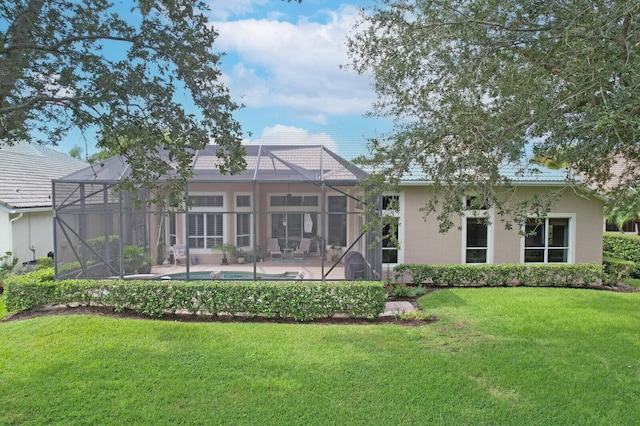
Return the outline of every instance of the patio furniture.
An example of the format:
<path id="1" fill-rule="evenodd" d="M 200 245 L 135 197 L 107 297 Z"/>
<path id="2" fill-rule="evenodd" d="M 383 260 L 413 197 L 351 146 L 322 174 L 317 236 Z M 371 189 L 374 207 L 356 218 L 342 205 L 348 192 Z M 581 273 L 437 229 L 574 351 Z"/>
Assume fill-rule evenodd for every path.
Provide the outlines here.
<path id="1" fill-rule="evenodd" d="M 291 259 L 293 257 L 292 254 L 294 250 L 294 248 L 290 248 L 286 247 L 282 249 L 283 254 L 283 258 L 287 258 Z"/>
<path id="2" fill-rule="evenodd" d="M 171 246 L 169 249 L 169 258 L 173 258 L 173 265 L 175 266 L 181 262 L 179 261 L 185 261 L 186 264 L 186 246 L 183 244 L 178 244 Z"/>
<path id="3" fill-rule="evenodd" d="M 295 258 L 300 258 L 305 259 L 308 255 L 311 243 L 311 239 L 309 238 L 301 238 L 300 243 L 296 249 L 292 251 L 292 257 Z"/>
<path id="4" fill-rule="evenodd" d="M 282 251 L 281 249 L 277 238 L 270 238 L 268 241 L 267 249 L 267 253 L 270 254 L 272 261 L 274 257 L 278 258 L 282 258 Z"/>
<path id="5" fill-rule="evenodd" d="M 364 279 L 365 275 L 365 262 L 364 258 L 361 253 L 354 251 L 347 253 L 344 258 L 344 265 L 345 279 L 350 280 L 360 279 Z"/>

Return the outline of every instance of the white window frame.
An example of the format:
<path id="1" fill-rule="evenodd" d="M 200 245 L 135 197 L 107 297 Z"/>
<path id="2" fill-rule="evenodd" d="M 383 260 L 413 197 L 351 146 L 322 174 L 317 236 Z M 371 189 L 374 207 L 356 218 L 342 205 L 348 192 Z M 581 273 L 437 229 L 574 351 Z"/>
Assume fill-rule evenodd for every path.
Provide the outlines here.
<path id="1" fill-rule="evenodd" d="M 405 212 L 404 203 L 405 203 L 404 196 L 404 192 L 396 193 L 384 194 L 383 196 L 391 197 L 396 196 L 398 197 L 398 211 L 392 210 L 382 210 L 382 217 L 389 216 L 398 218 L 397 238 L 399 247 L 396 247 L 397 253 L 397 263 L 384 263 L 384 265 L 392 266 L 404 263 L 404 234 Z M 384 251 L 384 246 L 380 248 Z"/>
<path id="2" fill-rule="evenodd" d="M 478 210 L 464 210 L 462 218 L 462 233 L 461 238 L 462 242 L 461 261 L 462 264 L 490 264 L 494 263 L 494 235 L 495 211 L 493 207 L 488 209 Z M 467 218 L 485 218 L 488 220 L 487 227 L 487 235 L 486 262 L 482 263 L 467 263 L 467 238 Z M 466 207 L 467 202 L 467 196 L 463 201 Z M 476 247 L 472 247 L 469 249 L 479 249 Z"/>
<path id="3" fill-rule="evenodd" d="M 235 245 L 239 247 L 245 248 L 253 246 L 254 236 L 254 226 L 251 214 L 253 213 L 253 205 L 254 201 L 252 193 L 239 193 L 241 192 L 233 194 L 234 200 L 235 211 L 234 218 L 234 223 Z M 238 214 L 249 214 L 249 234 L 238 235 Z M 238 207 L 237 202 L 237 196 L 248 196 L 250 200 L 250 205 L 246 206 Z M 249 236 L 249 245 L 238 245 L 238 239 L 240 236 L 245 237 Z"/>
<path id="4" fill-rule="evenodd" d="M 568 228 L 569 233 L 568 244 L 567 264 L 575 264 L 576 232 L 576 213 L 549 213 L 543 217 L 533 215 L 528 217 L 528 219 L 537 219 L 544 220 L 545 224 L 545 246 L 543 247 L 544 251 L 544 262 L 526 262 L 526 264 L 548 264 L 548 223 L 548 219 L 569 219 Z M 525 263 L 525 231 L 525 226 L 521 227 L 520 250 L 520 263 Z M 552 262 L 555 263 L 562 263 L 560 262 Z"/>
<path id="5" fill-rule="evenodd" d="M 189 219 L 187 216 L 194 213 L 199 214 L 222 214 L 222 242 L 228 242 L 228 214 L 225 214 L 227 210 L 226 206 L 228 205 L 227 194 L 220 192 L 190 192 L 188 196 L 221 196 L 223 200 L 221 207 L 189 207 L 188 211 L 185 215 L 184 225 L 184 234 L 186 237 L 185 243 L 188 247 L 190 236 L 188 232 L 188 223 Z M 211 248 L 206 246 L 203 248 L 189 248 L 189 252 L 193 254 L 203 254 L 211 252 Z M 205 234 L 205 246 L 207 236 Z M 205 224 L 205 233 L 206 231 L 206 222 Z"/>

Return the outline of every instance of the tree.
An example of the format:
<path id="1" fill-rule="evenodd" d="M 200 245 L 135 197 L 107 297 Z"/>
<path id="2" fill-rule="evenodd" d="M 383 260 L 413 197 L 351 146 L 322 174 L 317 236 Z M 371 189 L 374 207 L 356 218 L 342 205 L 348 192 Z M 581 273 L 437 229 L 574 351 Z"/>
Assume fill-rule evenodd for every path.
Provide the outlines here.
<path id="1" fill-rule="evenodd" d="M 219 55 L 212 47 L 218 33 L 207 23 L 205 3 L 188 0 L 141 0 L 134 3 L 130 11 L 122 11 L 106 0 L 62 0 L 58 1 L 32 0 L 17 0 L 3 3 L 0 10 L 0 145 L 25 141 L 56 144 L 73 128 L 89 134 L 97 132 L 99 149 L 122 155 L 129 164 L 132 173 L 124 188 L 153 188 L 154 202 L 166 196 L 157 184 L 159 179 L 169 179 L 163 188 L 175 197 L 180 197 L 191 174 L 191 165 L 194 152 L 212 141 L 221 147 L 221 171 L 234 173 L 244 168 L 240 126 L 231 116 L 238 106 L 231 101 L 226 87 L 220 82 Z M 197 113 L 187 112 L 190 105 Z"/>
<path id="2" fill-rule="evenodd" d="M 84 149 L 76 145 L 68 152 L 68 155 L 73 158 L 80 159 L 82 159 L 83 150 Z"/>
<path id="3" fill-rule="evenodd" d="M 605 216 L 608 222 L 616 224 L 619 230 L 622 232 L 624 225 L 629 222 L 640 223 L 640 195 L 636 188 L 630 188 L 626 191 L 616 193 L 616 198 L 611 200 L 605 209 Z M 640 227 L 638 227 L 637 232 L 640 236 Z"/>
<path id="4" fill-rule="evenodd" d="M 451 228 L 450 215 L 461 210 L 465 193 L 472 191 L 482 197 L 485 204 L 493 205 L 498 213 L 515 217 L 533 209 L 543 211 L 549 207 L 546 196 L 514 206 L 507 203 L 511 181 L 500 172 L 508 165 L 518 173 L 535 166 L 522 159 L 534 156 L 566 163 L 567 183 L 579 179 L 604 192 L 624 191 L 640 182 L 640 62 L 639 3 L 635 0 L 580 0 L 570 1 L 509 0 L 502 2 L 486 0 L 381 0 L 372 10 L 363 10 L 348 43 L 351 67 L 360 73 L 373 75 L 377 99 L 370 114 L 395 118 L 394 128 L 385 138 L 370 140 L 371 155 L 359 160 L 375 170 L 374 178 L 395 185 L 402 176 L 417 172 L 433 182 L 440 197 L 429 202 L 425 209 L 432 212 L 441 203 L 441 229 Z M 612 166 L 618 158 L 625 158 L 624 179 L 609 187 Z"/>

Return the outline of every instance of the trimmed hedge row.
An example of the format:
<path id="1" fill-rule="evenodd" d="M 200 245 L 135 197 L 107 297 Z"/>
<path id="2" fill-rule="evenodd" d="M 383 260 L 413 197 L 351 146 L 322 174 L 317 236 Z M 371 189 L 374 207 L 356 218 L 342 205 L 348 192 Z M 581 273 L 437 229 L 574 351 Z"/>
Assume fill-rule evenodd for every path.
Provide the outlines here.
<path id="1" fill-rule="evenodd" d="M 595 264 L 547 264 L 541 265 L 507 264 L 441 265 L 401 264 L 394 268 L 396 282 L 408 281 L 413 284 L 430 284 L 436 286 L 450 287 L 463 286 L 545 286 L 584 287 L 596 285 L 600 285 L 604 277 L 602 266 Z"/>
<path id="2" fill-rule="evenodd" d="M 178 282 L 137 280 L 115 281 L 93 280 L 38 281 L 22 278 L 8 281 L 5 296 L 5 304 L 9 312 L 28 309 L 47 304 L 78 305 L 111 307 L 118 312 L 129 310 L 158 318 L 164 314 L 185 310 L 193 314 L 207 314 L 211 315 L 228 314 L 234 316 L 241 314 L 252 317 L 263 315 L 269 318 L 289 318 L 299 321 L 305 321 L 342 314 L 354 317 L 376 318 L 384 312 L 386 295 L 381 282 L 350 282 L 330 283 L 308 282 L 233 282 L 211 281 Z"/>
<path id="3" fill-rule="evenodd" d="M 631 273 L 632 276 L 636 277 L 640 277 L 640 236 L 627 234 L 615 233 L 605 233 L 603 239 L 603 250 L 604 256 L 632 262 L 634 263 L 634 267 Z"/>
<path id="4" fill-rule="evenodd" d="M 608 281 L 615 283 L 619 282 L 628 277 L 632 274 L 636 266 L 635 262 L 620 259 L 615 257 L 605 255 L 603 258 L 603 265 L 604 271 Z"/>

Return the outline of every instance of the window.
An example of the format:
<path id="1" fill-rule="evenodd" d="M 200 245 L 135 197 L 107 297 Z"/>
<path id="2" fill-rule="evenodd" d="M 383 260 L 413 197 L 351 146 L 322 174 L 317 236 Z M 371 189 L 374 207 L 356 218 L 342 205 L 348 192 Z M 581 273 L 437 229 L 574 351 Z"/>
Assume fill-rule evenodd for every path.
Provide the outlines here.
<path id="1" fill-rule="evenodd" d="M 273 207 L 296 206 L 318 206 L 318 196 L 290 195 L 282 195 L 274 196 L 276 195 L 270 197 L 270 205 Z"/>
<path id="2" fill-rule="evenodd" d="M 223 207 L 224 201 L 224 197 L 221 195 L 197 195 L 195 196 L 191 196 L 190 200 L 192 204 L 192 207 Z"/>
<path id="3" fill-rule="evenodd" d="M 488 224 L 481 218 L 466 218 L 466 250 L 465 263 L 487 263 L 488 243 Z"/>
<path id="4" fill-rule="evenodd" d="M 570 220 L 567 218 L 545 218 L 543 219 L 528 219 L 525 226 L 525 234 L 524 263 L 565 263 L 569 262 L 569 228 Z"/>
<path id="5" fill-rule="evenodd" d="M 611 232 L 615 232 L 634 233 L 635 231 L 635 223 L 632 221 L 630 221 L 625 223 L 621 230 L 615 223 L 607 222 L 606 225 L 606 231 Z"/>
<path id="6" fill-rule="evenodd" d="M 237 195 L 236 198 L 236 207 L 251 207 L 251 196 L 249 195 Z"/>
<path id="7" fill-rule="evenodd" d="M 492 242 L 493 238 L 493 209 L 487 207 L 481 198 L 473 195 L 469 195 L 465 197 L 464 204 L 466 208 L 462 222 L 463 227 L 462 232 L 462 243 L 463 247 L 462 256 L 464 262 L 468 264 L 487 263 L 492 263 L 493 259 L 493 246 Z"/>
<path id="8" fill-rule="evenodd" d="M 189 248 L 211 249 L 215 245 L 223 243 L 223 213 L 190 213 L 187 219 Z"/>
<path id="9" fill-rule="evenodd" d="M 189 248 L 196 249 L 210 249 L 214 246 L 225 242 L 224 236 L 226 219 L 223 213 L 226 202 L 224 195 L 204 194 L 192 194 L 189 198 L 191 202 L 190 212 L 186 214 L 187 242 Z"/>
<path id="10" fill-rule="evenodd" d="M 398 263 L 398 249 L 397 247 L 399 218 L 394 216 L 384 216 L 383 220 L 384 222 L 382 241 L 382 263 Z"/>
<path id="11" fill-rule="evenodd" d="M 399 262 L 399 250 L 398 246 L 399 242 L 399 231 L 400 221 L 398 216 L 400 207 L 398 195 L 383 196 L 382 202 L 383 212 L 382 254 L 382 262 L 395 264 Z"/>
<path id="12" fill-rule="evenodd" d="M 344 247 L 347 243 L 347 196 L 328 196 L 328 244 L 335 244 L 337 243 Z"/>
<path id="13" fill-rule="evenodd" d="M 169 245 L 171 246 L 175 245 L 177 243 L 176 222 L 176 215 L 175 213 L 170 213 L 172 214 L 169 214 L 168 220 L 169 226 L 168 224 L 169 231 L 168 229 Z"/>
<path id="14" fill-rule="evenodd" d="M 236 217 L 236 245 L 239 247 L 251 247 L 251 213 L 238 213 Z"/>
<path id="15" fill-rule="evenodd" d="M 467 196 L 466 199 L 466 210 L 488 210 L 487 206 L 486 206 L 481 198 L 477 196 Z"/>

